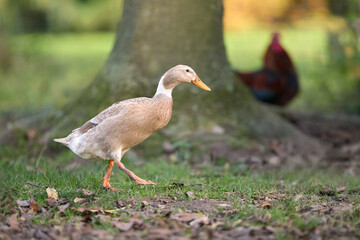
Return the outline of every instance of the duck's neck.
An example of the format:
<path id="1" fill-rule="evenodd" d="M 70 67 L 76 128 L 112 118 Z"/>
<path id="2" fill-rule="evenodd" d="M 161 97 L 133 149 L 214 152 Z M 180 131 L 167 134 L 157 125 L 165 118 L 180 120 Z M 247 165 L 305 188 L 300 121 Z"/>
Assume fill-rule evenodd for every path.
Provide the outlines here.
<path id="1" fill-rule="evenodd" d="M 164 74 L 161 78 L 158 85 L 157 90 L 155 94 L 155 96 L 159 94 L 163 94 L 170 98 L 172 98 L 172 92 L 173 88 L 168 88 L 168 89 L 164 87 L 164 79 L 166 74 Z"/>

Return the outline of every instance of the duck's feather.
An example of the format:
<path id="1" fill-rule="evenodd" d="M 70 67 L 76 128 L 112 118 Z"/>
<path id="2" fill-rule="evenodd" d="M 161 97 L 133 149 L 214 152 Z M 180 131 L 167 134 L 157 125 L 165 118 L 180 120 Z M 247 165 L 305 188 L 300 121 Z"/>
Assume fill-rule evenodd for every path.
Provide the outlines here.
<path id="1" fill-rule="evenodd" d="M 72 133 L 77 132 L 75 133 L 81 134 L 85 133 L 91 129 L 95 127 L 106 119 L 107 119 L 116 115 L 125 115 L 134 104 L 141 105 L 145 105 L 149 104 L 151 99 L 150 98 L 142 97 L 138 97 L 140 98 L 136 98 L 124 100 L 113 104 L 109 107 L 104 110 L 84 124 L 80 127 L 73 130 Z"/>

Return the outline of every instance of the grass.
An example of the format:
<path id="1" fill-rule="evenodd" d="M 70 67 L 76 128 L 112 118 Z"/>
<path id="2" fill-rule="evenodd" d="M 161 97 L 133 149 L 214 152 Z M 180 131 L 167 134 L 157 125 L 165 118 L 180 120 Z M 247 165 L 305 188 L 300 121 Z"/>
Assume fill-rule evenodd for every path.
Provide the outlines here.
<path id="1" fill-rule="evenodd" d="M 3 73 L 0 91 L 0 111 L 7 111 L 13 109 L 20 109 L 24 110 L 37 108 L 56 107 L 62 107 L 77 93 L 91 82 L 100 70 L 106 59 L 107 55 L 110 51 L 113 43 L 113 34 L 101 33 L 97 34 L 62 34 L 58 35 L 44 34 L 36 34 L 21 36 L 15 36 L 11 39 L 14 56 L 14 67 L 9 73 Z"/>
<path id="2" fill-rule="evenodd" d="M 96 162 L 75 170 L 64 170 L 65 162 L 69 161 L 67 152 L 55 162 L 43 156 L 41 167 L 29 170 L 24 163 L 18 161 L 10 167 L 10 162 L 2 162 L 0 166 L 3 170 L 0 188 L 2 192 L 2 203 L 6 202 L 4 199 L 25 200 L 33 196 L 39 206 L 46 205 L 47 194 L 44 187 L 51 187 L 57 190 L 60 198 L 65 198 L 73 201 L 76 197 L 89 198 L 82 193 L 83 187 L 97 194 L 98 200 L 93 200 L 85 207 L 98 206 L 107 210 L 117 209 L 116 200 L 127 201 L 135 198 L 137 205 L 132 207 L 136 210 L 141 208 L 141 200 L 157 200 L 167 198 L 190 201 L 186 195 L 187 191 L 194 192 L 197 199 L 213 199 L 230 202 L 233 207 L 231 212 L 225 212 L 222 218 L 229 225 L 233 225 L 239 221 L 246 225 L 282 227 L 290 222 L 292 226 L 305 231 L 324 224 L 322 220 L 322 214 L 312 214 L 306 217 L 300 215 L 301 210 L 313 205 L 326 202 L 336 203 L 331 197 L 321 192 L 324 187 L 334 191 L 334 195 L 345 198 L 356 206 L 360 204 L 360 196 L 348 193 L 352 189 L 359 189 L 360 177 L 328 172 L 300 170 L 294 171 L 271 171 L 263 174 L 257 173 L 252 173 L 248 170 L 235 166 L 230 168 L 222 167 L 205 167 L 194 170 L 186 164 L 170 164 L 159 158 L 153 159 L 142 166 L 137 167 L 130 161 L 125 158 L 124 163 L 139 176 L 145 179 L 150 179 L 158 184 L 154 186 L 138 186 L 132 183 L 126 175 L 115 168 L 111 180 L 112 186 L 123 189 L 119 192 L 106 191 L 101 185 L 101 181 L 106 169 L 106 162 Z M 49 225 L 57 221 L 56 218 L 40 215 L 31 219 L 33 223 Z M 341 214 L 351 226 L 359 227 L 359 216 L 347 212 Z M 75 210 L 67 209 L 62 217 L 69 221 L 78 214 Z M 96 228 L 103 228 L 109 231 L 116 231 L 112 225 L 103 224 L 96 225 Z M 265 200 L 270 198 L 271 208 L 267 209 L 260 206 Z M 8 214 L 9 204 L 3 204 L 1 210 L 2 214 Z M 335 189 L 344 186 L 348 189 L 344 194 L 337 193 Z M 26 182 L 36 183 L 44 188 L 34 187 L 26 184 Z M 16 206 L 16 201 L 11 201 L 10 205 Z M 301 201 L 295 200 L 297 196 L 301 196 Z M 119 212 L 114 216 L 125 216 Z M 338 219 L 333 225 L 338 224 Z M 46 163 L 46 159 L 52 164 Z M 278 197 L 283 193 L 284 197 Z M 277 238 L 281 239 L 281 233 Z M 55 207 L 52 211 L 56 211 Z"/>

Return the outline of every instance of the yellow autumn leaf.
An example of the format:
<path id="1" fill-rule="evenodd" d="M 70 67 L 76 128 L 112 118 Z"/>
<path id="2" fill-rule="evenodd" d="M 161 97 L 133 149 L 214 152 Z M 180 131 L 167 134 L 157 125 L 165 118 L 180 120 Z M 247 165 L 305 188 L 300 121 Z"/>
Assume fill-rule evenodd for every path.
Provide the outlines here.
<path id="1" fill-rule="evenodd" d="M 53 188 L 46 188 L 46 193 L 47 191 L 48 198 L 52 198 L 56 200 L 60 199 L 58 198 L 58 194 L 56 190 Z"/>
<path id="2" fill-rule="evenodd" d="M 88 199 L 84 198 L 80 198 L 76 197 L 74 200 L 74 203 L 82 202 Z"/>

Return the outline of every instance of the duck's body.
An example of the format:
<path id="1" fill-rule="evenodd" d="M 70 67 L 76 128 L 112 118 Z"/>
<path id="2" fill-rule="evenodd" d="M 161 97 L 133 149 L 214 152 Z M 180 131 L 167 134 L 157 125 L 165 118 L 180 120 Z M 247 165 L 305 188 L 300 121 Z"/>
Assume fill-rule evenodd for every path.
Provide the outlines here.
<path id="1" fill-rule="evenodd" d="M 172 110 L 172 98 L 162 94 L 158 94 L 151 98 L 147 98 L 143 97 L 125 100 L 114 104 L 100 113 L 96 116 L 87 122 L 81 127 L 76 129 L 67 137 L 63 139 L 57 139 L 56 141 L 66 144 L 73 152 L 83 158 L 93 160 L 105 160 L 114 159 L 116 154 L 120 151 L 122 155 L 132 147 L 142 142 L 152 134 L 166 126 L 171 118 Z"/>
<path id="2" fill-rule="evenodd" d="M 104 179 L 104 187 L 112 188 L 109 183 L 111 169 L 115 161 L 118 167 L 129 175 L 131 179 L 140 184 L 154 184 L 150 181 L 139 178 L 125 167 L 120 161 L 125 152 L 134 146 L 142 142 L 152 134 L 166 126 L 171 119 L 173 102 L 171 94 L 173 89 L 180 83 L 185 82 L 190 82 L 206 90 L 210 90 L 206 85 L 202 83 L 195 73 L 189 66 L 179 65 L 170 70 L 161 78 L 155 95 L 151 98 L 142 97 L 125 100 L 114 104 L 91 119 L 79 128 L 73 130 L 71 134 L 64 138 L 54 140 L 67 146 L 76 154 L 83 158 L 91 160 L 109 160 L 109 169 Z"/>

